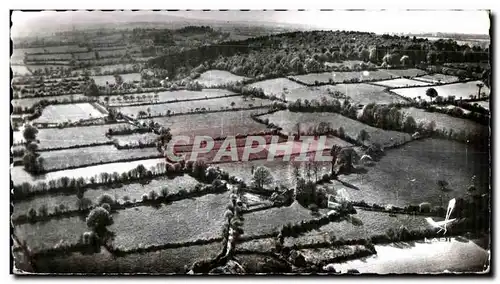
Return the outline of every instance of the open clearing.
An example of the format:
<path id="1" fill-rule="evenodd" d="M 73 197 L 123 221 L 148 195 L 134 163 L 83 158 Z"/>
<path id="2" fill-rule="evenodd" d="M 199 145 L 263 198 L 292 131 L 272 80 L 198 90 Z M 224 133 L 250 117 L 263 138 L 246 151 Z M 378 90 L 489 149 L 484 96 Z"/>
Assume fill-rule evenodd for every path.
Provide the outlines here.
<path id="1" fill-rule="evenodd" d="M 52 248 L 58 244 L 66 243 L 73 244 L 77 243 L 80 236 L 88 230 L 85 220 L 80 217 L 72 217 L 58 220 L 52 220 L 45 222 L 38 222 L 34 224 L 24 224 L 16 226 L 14 229 L 20 239 L 25 240 L 30 249 L 37 251 Z"/>
<path id="2" fill-rule="evenodd" d="M 486 251 L 471 241 L 465 242 L 452 239 L 451 242 L 438 242 L 428 243 L 420 242 L 398 243 L 387 245 L 376 245 L 375 247 L 377 254 L 366 258 L 354 260 L 334 265 L 336 271 L 345 272 L 350 269 L 355 269 L 362 273 L 369 273 L 386 274 L 393 273 L 397 274 L 420 273 L 443 273 L 443 271 L 464 272 L 473 272 L 484 271 L 489 261 L 490 254 Z"/>
<path id="3" fill-rule="evenodd" d="M 400 78 L 396 79 L 382 81 L 379 81 L 373 84 L 380 85 L 392 88 L 406 87 L 415 86 L 424 86 L 431 85 L 433 84 L 429 82 L 425 82 L 414 80 L 404 78 Z"/>
<path id="4" fill-rule="evenodd" d="M 68 121 L 77 122 L 75 121 L 84 120 L 102 118 L 106 116 L 106 115 L 102 113 L 91 105 L 90 103 L 78 103 L 76 104 L 50 105 L 44 108 L 40 117 L 34 120 L 35 123 L 60 123 Z"/>
<path id="5" fill-rule="evenodd" d="M 401 98 L 385 91 L 386 88 L 369 84 L 359 83 L 361 84 L 347 84 L 327 85 L 319 87 L 322 92 L 328 93 L 328 89 L 333 92 L 334 91 L 338 91 L 350 97 L 350 101 L 356 105 L 366 105 L 371 103 L 382 104 L 389 104 L 393 103 L 406 102 Z"/>
<path id="6" fill-rule="evenodd" d="M 402 112 L 408 115 L 413 117 L 417 123 L 421 123 L 427 124 L 433 121 L 436 123 L 436 129 L 453 130 L 454 133 L 458 133 L 465 130 L 465 133 L 475 133 L 482 132 L 487 130 L 488 127 L 470 120 L 450 116 L 446 114 L 433 112 L 427 112 L 421 109 L 410 107 L 412 108 L 403 108 Z"/>
<path id="7" fill-rule="evenodd" d="M 28 66 L 20 65 L 11 65 L 12 72 L 14 76 L 25 76 L 30 75 L 32 74 L 27 67 Z"/>
<path id="8" fill-rule="evenodd" d="M 110 75 L 104 75 L 102 76 L 91 76 L 92 79 L 94 79 L 96 85 L 102 86 L 106 86 L 106 83 L 113 84 L 115 84 L 115 80 L 114 76 Z M 124 83 L 125 82 L 130 83 L 141 80 L 141 76 L 140 73 L 131 73 L 127 74 L 119 74 L 122 78 Z"/>
<path id="9" fill-rule="evenodd" d="M 351 216 L 360 220 L 363 224 L 358 226 L 347 220 L 339 222 L 331 222 L 319 228 L 319 230 L 312 230 L 296 238 L 285 238 L 285 246 L 313 244 L 312 243 L 328 241 L 334 236 L 337 240 L 341 238 L 345 240 L 364 239 L 372 237 L 370 236 L 385 234 L 390 229 L 399 230 L 401 226 L 405 226 L 409 230 L 426 229 L 428 226 L 424 216 L 411 215 L 407 214 L 396 214 L 393 218 L 387 213 L 371 211 L 366 211 L 361 209 L 357 209 L 357 213 Z"/>
<path id="10" fill-rule="evenodd" d="M 69 167 L 76 167 L 99 163 L 105 163 L 123 159 L 133 159 L 150 158 L 153 156 L 161 156 L 162 154 L 158 152 L 156 148 L 128 149 L 119 150 L 113 145 L 105 145 L 99 146 L 62 150 L 44 152 L 40 155 L 44 160 L 44 169 L 48 170 L 68 168 Z"/>
<path id="11" fill-rule="evenodd" d="M 202 110 L 212 111 L 226 109 L 239 108 L 243 109 L 248 108 L 264 106 L 268 106 L 273 103 L 269 100 L 261 99 L 257 98 L 249 99 L 240 96 L 238 97 L 234 97 L 210 99 L 205 99 L 193 101 L 179 102 L 175 103 L 159 104 L 143 105 L 139 106 L 119 107 L 120 111 L 124 114 L 133 117 L 137 117 L 139 111 L 143 111 L 154 116 L 163 116 L 168 114 L 196 112 Z M 230 105 L 234 102 L 234 107 Z"/>
<path id="12" fill-rule="evenodd" d="M 275 79 L 266 80 L 253 83 L 248 85 L 248 87 L 255 88 L 260 88 L 264 91 L 265 95 L 269 96 L 274 95 L 281 98 L 281 94 L 286 90 L 290 91 L 298 88 L 302 88 L 304 86 L 285 78 L 277 78 Z"/>
<path id="13" fill-rule="evenodd" d="M 75 127 L 71 127 L 59 129 L 60 128 L 49 128 L 39 129 L 37 137 L 40 143 L 38 144 L 40 149 L 48 149 L 64 147 L 69 147 L 79 145 L 88 145 L 96 143 L 102 143 L 110 140 L 105 135 L 109 128 L 113 128 L 125 126 L 129 126 L 129 124 L 123 123 L 116 123 L 118 124 L 98 125 Z M 21 131 L 19 132 L 21 136 L 22 137 Z"/>
<path id="14" fill-rule="evenodd" d="M 321 122 L 328 122 L 334 130 L 343 127 L 346 134 L 347 135 L 355 139 L 362 129 L 366 130 L 370 136 L 366 142 L 379 143 L 386 147 L 394 144 L 398 144 L 402 142 L 411 140 L 411 136 L 406 133 L 391 131 L 375 128 L 335 113 L 324 113 L 320 112 L 310 113 L 304 113 L 285 111 L 281 111 L 266 115 L 260 117 L 263 119 L 268 118 L 270 122 L 283 128 L 283 132 L 290 134 L 296 132 L 296 124 L 300 123 L 301 131 L 306 131 L 311 127 L 315 127 Z"/>
<path id="15" fill-rule="evenodd" d="M 35 104 L 43 100 L 46 100 L 51 101 L 56 100 L 62 102 L 68 102 L 68 103 L 74 100 L 78 100 L 86 98 L 84 95 L 80 94 L 75 94 L 71 95 L 53 96 L 48 96 L 33 98 L 13 99 L 12 102 L 13 107 L 19 107 L 26 108 L 24 107 L 30 108 Z"/>
<path id="16" fill-rule="evenodd" d="M 269 131 L 269 129 L 263 124 L 256 122 L 251 118 L 251 114 L 256 113 L 256 114 L 265 112 L 265 109 L 259 109 L 257 110 L 229 111 L 225 112 L 206 113 L 183 115 L 167 117 L 163 117 L 153 118 L 154 121 L 159 123 L 165 127 L 171 128 L 171 133 L 174 135 L 185 135 L 191 137 L 192 140 L 195 135 L 205 135 L 213 137 L 220 137 L 233 136 L 237 134 L 255 134 L 264 131 Z"/>
<path id="17" fill-rule="evenodd" d="M 183 189 L 190 192 L 198 183 L 196 180 L 188 175 L 183 175 L 171 179 L 167 178 L 161 178 L 155 179 L 146 184 L 136 183 L 129 184 L 114 188 L 90 189 L 85 192 L 84 197 L 89 199 L 95 204 L 100 195 L 108 194 L 115 198 L 120 203 L 124 202 L 123 197 L 128 196 L 130 201 L 137 200 L 141 200 L 142 195 L 148 193 L 153 190 L 159 195 L 163 188 L 167 188 L 170 195 L 173 194 Z M 73 210 L 78 209 L 77 204 L 78 199 L 76 195 L 45 195 L 27 201 L 15 202 L 12 216 L 15 218 L 23 214 L 27 214 L 30 208 L 34 208 L 36 210 L 43 205 L 46 205 L 49 213 L 54 212 L 54 207 L 63 204 L 66 209 Z"/>
<path id="18" fill-rule="evenodd" d="M 449 96 L 453 96 L 457 99 L 463 98 L 464 99 L 468 99 L 470 95 L 478 96 L 478 89 L 477 85 L 481 81 L 471 81 L 471 82 L 451 84 L 447 85 L 433 86 L 433 87 L 437 92 L 440 97 L 446 98 Z M 400 95 L 411 99 L 421 97 L 419 98 L 423 100 L 430 101 L 430 97 L 426 96 L 426 91 L 431 87 L 417 87 L 413 88 L 404 88 L 391 90 Z M 484 96 L 484 95 L 489 96 L 491 90 L 485 86 L 481 90 L 481 95 Z"/>
<path id="19" fill-rule="evenodd" d="M 251 236 L 268 234 L 279 230 L 281 226 L 291 223 L 293 224 L 305 220 L 310 220 L 314 218 L 309 210 L 301 206 L 298 202 L 295 202 L 288 207 L 275 208 L 249 213 L 244 215 L 245 220 L 243 226 L 244 236 Z"/>
<path id="20" fill-rule="evenodd" d="M 47 182 L 51 180 L 56 180 L 63 177 L 73 178 L 77 178 L 81 177 L 88 180 L 89 178 L 99 176 L 99 174 L 104 172 L 109 173 L 117 172 L 119 174 L 130 171 L 141 164 L 148 168 L 155 166 L 159 163 L 165 163 L 165 158 L 155 158 L 153 159 L 148 159 L 126 162 L 111 163 L 93 166 L 84 167 L 73 169 L 50 172 L 43 175 L 34 176 L 26 172 L 22 166 L 11 167 L 10 171 L 12 180 L 15 185 L 20 184 L 24 182 L 35 183 L 39 181 Z"/>
<path id="21" fill-rule="evenodd" d="M 229 202 L 229 193 L 223 194 L 210 194 L 194 199 L 186 199 L 169 204 L 163 205 L 158 209 L 151 207 L 139 207 L 122 210 L 113 215 L 114 223 L 108 229 L 117 233 L 111 245 L 125 249 L 130 249 L 144 246 L 157 245 L 169 243 L 177 243 L 202 239 L 214 238 L 221 235 L 221 230 L 224 220 L 224 212 L 226 207 Z"/>
<path id="22" fill-rule="evenodd" d="M 457 82 L 459 81 L 458 77 L 450 75 L 435 73 L 436 74 L 429 75 L 425 75 L 418 78 L 418 80 L 424 81 L 427 82 L 434 84 L 443 83 L 452 83 Z"/>
<path id="23" fill-rule="evenodd" d="M 196 261 L 214 258 L 220 252 L 221 244 L 217 242 L 206 245 L 183 247 L 179 248 L 162 250 L 138 254 L 132 254 L 121 257 L 115 257 L 103 248 L 100 253 L 88 255 L 89 254 L 74 253 L 62 256 L 41 258 L 40 263 L 37 267 L 40 272 L 63 273 L 70 271 L 76 273 L 184 273 L 184 266 L 190 267 Z"/>
<path id="24" fill-rule="evenodd" d="M 409 204 L 417 205 L 423 202 L 429 202 L 434 206 L 446 205 L 447 201 L 454 197 L 465 195 L 471 182 L 471 178 L 474 174 L 477 178 L 476 187 L 479 192 L 487 192 L 489 188 L 489 172 L 483 169 L 488 169 L 489 165 L 488 153 L 478 151 L 472 147 L 458 142 L 438 139 L 425 139 L 411 142 L 397 149 L 387 150 L 385 156 L 372 167 L 367 168 L 367 173 L 343 175 L 339 176 L 339 180 L 343 181 L 352 186 L 334 185 L 336 189 L 344 189 L 348 199 L 359 201 L 363 200 L 368 203 L 391 204 L 398 206 L 405 206 Z M 439 189 L 437 184 L 437 180 L 446 180 L 449 184 L 449 190 L 443 194 Z"/>
<path id="25" fill-rule="evenodd" d="M 245 81 L 243 80 L 249 79 L 246 77 L 235 75 L 227 71 L 217 70 L 210 70 L 201 74 L 200 77 L 195 80 L 196 81 L 207 87 L 217 86 L 225 84 L 240 82 Z"/>
<path id="26" fill-rule="evenodd" d="M 230 91 L 222 89 L 204 89 L 201 91 L 177 90 L 178 91 L 166 91 L 155 93 L 145 93 L 125 95 L 113 96 L 109 96 L 110 106 L 125 104 L 140 103 L 148 102 L 152 103 L 157 102 L 171 102 L 179 100 L 187 100 L 204 99 L 216 97 L 220 97 L 229 95 L 233 95 L 234 93 Z M 104 103 L 104 96 L 100 98 Z"/>
<path id="27" fill-rule="evenodd" d="M 365 81 L 378 80 L 384 80 L 402 77 L 405 76 L 412 77 L 421 75 L 426 73 L 424 71 L 417 69 L 402 69 L 388 70 L 380 69 L 375 71 L 365 71 L 333 72 L 313 73 L 305 75 L 291 76 L 296 80 L 305 84 L 312 85 L 316 83 L 316 80 L 319 83 L 326 83 L 330 82 L 337 83 L 341 83 L 355 79 L 359 80 L 361 82 Z"/>
<path id="28" fill-rule="evenodd" d="M 480 106 L 488 110 L 490 110 L 490 101 L 488 100 L 489 101 L 484 101 L 474 102 L 476 103 Z M 474 104 L 473 102 L 472 104 Z"/>

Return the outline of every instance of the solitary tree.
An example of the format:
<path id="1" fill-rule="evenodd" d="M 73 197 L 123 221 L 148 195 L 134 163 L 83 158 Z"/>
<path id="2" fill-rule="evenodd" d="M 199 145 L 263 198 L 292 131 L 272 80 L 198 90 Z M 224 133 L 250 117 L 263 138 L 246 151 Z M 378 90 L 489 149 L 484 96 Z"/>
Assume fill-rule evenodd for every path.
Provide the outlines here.
<path id="1" fill-rule="evenodd" d="M 86 219 L 86 223 L 88 227 L 97 232 L 103 231 L 108 226 L 112 224 L 113 222 L 112 218 L 109 212 L 105 209 L 101 207 L 97 207 L 91 211 Z"/>
<path id="2" fill-rule="evenodd" d="M 482 98 L 481 97 L 481 90 L 484 86 L 484 85 L 483 83 L 479 83 L 476 85 L 478 88 L 478 99 Z"/>
<path id="3" fill-rule="evenodd" d="M 357 138 L 358 142 L 359 140 L 363 145 L 365 141 L 369 139 L 369 135 L 368 133 L 365 129 L 361 129 L 359 133 Z"/>
<path id="4" fill-rule="evenodd" d="M 342 149 L 341 147 L 337 145 L 333 145 L 330 151 L 330 155 L 332 156 L 331 167 L 331 174 L 334 175 L 334 167 L 337 160 L 337 158 L 339 154 Z"/>
<path id="5" fill-rule="evenodd" d="M 433 88 L 430 88 L 426 90 L 426 95 L 431 98 L 431 102 L 432 100 L 432 99 L 438 96 L 438 92 Z"/>
<path id="6" fill-rule="evenodd" d="M 26 143 L 32 141 L 36 140 L 36 136 L 38 133 L 38 129 L 33 126 L 28 124 L 28 125 L 25 126 L 23 133 L 23 138 L 25 139 Z"/>
<path id="7" fill-rule="evenodd" d="M 257 187 L 257 188 L 261 189 L 266 185 L 268 185 L 272 183 L 274 179 L 270 171 L 267 167 L 263 166 L 259 166 L 254 172 L 253 179 L 252 177 L 252 181 Z"/>

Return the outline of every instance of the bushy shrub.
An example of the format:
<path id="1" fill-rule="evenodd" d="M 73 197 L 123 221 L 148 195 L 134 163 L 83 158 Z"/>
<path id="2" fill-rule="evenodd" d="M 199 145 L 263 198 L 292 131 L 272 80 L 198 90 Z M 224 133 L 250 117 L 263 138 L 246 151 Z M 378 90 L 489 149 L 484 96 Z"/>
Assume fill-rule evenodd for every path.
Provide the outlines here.
<path id="1" fill-rule="evenodd" d="M 114 205 L 115 204 L 115 200 L 114 199 L 111 195 L 107 194 L 103 194 L 98 198 L 97 203 L 98 205 L 102 205 L 102 204 L 106 203 L 110 205 Z"/>
<path id="2" fill-rule="evenodd" d="M 163 187 L 161 190 L 160 195 L 161 197 L 165 198 L 167 197 L 169 192 L 167 187 Z"/>
<path id="3" fill-rule="evenodd" d="M 141 197 L 141 199 L 143 202 L 148 201 L 148 198 L 149 200 L 148 194 L 144 193 Z"/>
<path id="4" fill-rule="evenodd" d="M 152 190 L 148 193 L 148 199 L 153 201 L 157 199 L 158 197 L 158 193 L 157 195 L 156 191 Z"/>
<path id="5" fill-rule="evenodd" d="M 104 203 L 100 206 L 106 210 L 106 211 L 111 212 L 111 207 L 108 203 Z"/>
<path id="6" fill-rule="evenodd" d="M 96 207 L 98 208 L 95 208 L 91 211 L 86 219 L 86 222 L 87 226 L 95 231 L 98 231 L 103 229 L 107 226 L 111 225 L 113 222 L 112 218 L 109 212 L 105 209 L 101 207 Z"/>

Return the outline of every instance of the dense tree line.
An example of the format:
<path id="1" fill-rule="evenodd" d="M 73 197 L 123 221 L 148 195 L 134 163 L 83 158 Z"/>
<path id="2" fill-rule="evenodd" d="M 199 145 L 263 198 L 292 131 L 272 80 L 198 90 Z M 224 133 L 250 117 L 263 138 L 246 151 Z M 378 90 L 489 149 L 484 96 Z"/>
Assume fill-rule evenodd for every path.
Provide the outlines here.
<path id="1" fill-rule="evenodd" d="M 324 63 L 346 60 L 360 60 L 384 66 L 413 66 L 420 63 L 433 64 L 440 64 L 452 62 L 474 62 L 485 61 L 489 59 L 489 51 L 476 46 L 471 48 L 466 45 L 458 45 L 454 40 L 446 40 L 430 41 L 423 39 L 385 35 L 380 36 L 372 33 L 334 31 L 313 31 L 311 32 L 293 32 L 247 39 L 242 41 L 228 41 L 215 45 L 203 46 L 182 51 L 178 53 L 162 55 L 149 61 L 149 65 L 167 69 L 170 74 L 186 73 L 202 64 L 218 69 L 227 70 L 239 75 L 251 76 L 266 75 L 274 72 L 282 75 L 306 72 L 319 72 L 326 70 Z"/>

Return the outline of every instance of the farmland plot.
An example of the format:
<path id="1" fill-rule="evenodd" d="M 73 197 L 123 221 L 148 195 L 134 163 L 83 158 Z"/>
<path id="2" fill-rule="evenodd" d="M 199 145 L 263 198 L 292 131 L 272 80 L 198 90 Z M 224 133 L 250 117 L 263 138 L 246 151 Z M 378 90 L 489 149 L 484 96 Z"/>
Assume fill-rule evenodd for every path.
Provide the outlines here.
<path id="1" fill-rule="evenodd" d="M 289 134 L 296 133 L 296 124 L 300 123 L 301 131 L 307 131 L 309 127 L 315 127 L 321 122 L 325 122 L 329 123 L 333 129 L 344 128 L 346 135 L 356 139 L 361 130 L 367 131 L 370 137 L 367 141 L 374 143 L 380 143 L 386 147 L 402 142 L 411 140 L 411 135 L 404 133 L 395 131 L 391 131 L 375 128 L 364 124 L 358 121 L 348 118 L 336 113 L 324 113 L 320 112 L 310 113 L 304 113 L 285 111 L 280 111 L 267 115 L 261 116 L 262 119 L 267 119 L 274 124 L 282 127 L 284 132 Z"/>
<path id="2" fill-rule="evenodd" d="M 419 204 L 423 202 L 429 202 L 434 206 L 445 206 L 448 200 L 454 197 L 464 196 L 471 182 L 471 176 L 476 176 L 476 187 L 479 192 L 488 192 L 489 186 L 489 170 L 483 170 L 489 168 L 489 153 L 482 152 L 464 144 L 448 140 L 434 139 L 425 139 L 411 142 L 399 148 L 387 150 L 385 156 L 372 167 L 367 168 L 367 173 L 343 175 L 338 178 L 346 184 L 344 185 L 333 186 L 337 189 L 342 189 L 348 199 L 359 201 L 364 200 L 368 203 L 391 204 L 398 206 L 405 206 L 409 204 Z M 441 192 L 437 184 L 437 180 L 443 180 L 449 183 L 448 192 Z"/>
<path id="3" fill-rule="evenodd" d="M 405 76 L 416 76 L 420 74 L 425 74 L 425 72 L 415 69 L 388 70 L 380 69 L 375 71 L 365 71 L 333 72 L 313 73 L 305 75 L 291 76 L 296 80 L 305 84 L 312 85 L 316 83 L 316 81 L 320 83 L 327 83 L 331 82 L 336 83 L 341 83 L 355 79 L 359 80 L 359 82 L 375 80 L 384 80 L 402 77 Z"/>
<path id="4" fill-rule="evenodd" d="M 229 193 L 223 194 L 209 194 L 193 199 L 186 199 L 162 206 L 158 209 L 151 207 L 140 207 L 123 210 L 113 215 L 114 224 L 108 229 L 116 233 L 112 246 L 124 249 L 130 249 L 145 246 L 157 245 L 169 243 L 175 243 L 220 237 L 223 223 L 225 209 L 229 201 Z"/>
<path id="5" fill-rule="evenodd" d="M 105 135 L 109 128 L 112 128 L 124 126 L 129 126 L 125 123 L 116 123 L 118 124 L 85 126 L 79 127 L 73 127 L 58 129 L 60 128 L 48 128 L 40 129 L 36 138 L 40 141 L 39 146 L 40 149 L 48 149 L 64 147 L 69 147 L 79 145 L 88 145 L 96 143 L 102 143 L 110 140 Z"/>
<path id="6" fill-rule="evenodd" d="M 418 80 L 424 81 L 427 82 L 434 84 L 443 83 L 454 83 L 459 81 L 458 77 L 450 75 L 435 73 L 436 74 L 429 75 L 425 75 L 418 78 Z"/>
<path id="7" fill-rule="evenodd" d="M 159 196 L 162 189 L 167 188 L 169 194 L 174 194 L 183 189 L 189 192 L 191 190 L 198 184 L 198 181 L 188 175 L 183 175 L 171 179 L 166 177 L 152 180 L 148 184 L 134 183 L 120 186 L 122 187 L 112 188 L 90 189 L 85 192 L 84 197 L 90 199 L 95 205 L 99 197 L 104 194 L 107 194 L 115 198 L 120 204 L 124 202 L 123 197 L 128 196 L 130 201 L 137 200 L 141 200 L 142 195 L 154 190 Z M 64 205 L 66 209 L 73 210 L 78 209 L 77 202 L 78 199 L 76 195 L 45 195 L 29 200 L 14 203 L 14 208 L 12 216 L 15 218 L 23 214 L 27 214 L 30 208 L 39 209 L 42 205 L 46 205 L 49 213 L 54 212 L 54 207 L 61 205 Z"/>
<path id="8" fill-rule="evenodd" d="M 91 119 L 102 118 L 106 116 L 97 109 L 93 107 L 90 103 L 78 103 L 76 104 L 50 105 L 44 108 L 40 117 L 34 120 L 35 123 L 60 123 L 68 121 L 76 122 L 75 121 Z"/>
<path id="9" fill-rule="evenodd" d="M 358 259 L 336 264 L 334 267 L 336 271 L 346 272 L 350 269 L 356 269 L 361 273 L 394 274 L 427 273 L 443 273 L 443 271 L 464 272 L 474 273 L 480 271 L 484 271 L 490 258 L 490 253 L 477 245 L 472 241 L 466 242 L 452 238 L 452 241 L 428 243 L 424 242 L 394 243 L 387 245 L 375 245 L 377 254 L 366 258 Z"/>
<path id="10" fill-rule="evenodd" d="M 489 101 L 484 101 L 474 102 L 476 103 L 480 106 L 488 110 L 490 110 L 490 101 L 488 100 Z M 474 104 L 473 102 L 472 104 Z"/>
<path id="11" fill-rule="evenodd" d="M 478 89 L 477 85 L 481 81 L 473 81 L 469 82 L 463 83 L 458 83 L 446 85 L 432 86 L 437 92 L 440 97 L 446 98 L 449 96 L 453 96 L 457 99 L 463 98 L 464 99 L 468 99 L 471 95 L 476 96 L 478 95 Z M 426 92 L 429 87 L 417 87 L 413 88 L 407 88 L 397 89 L 391 90 L 400 95 L 411 99 L 420 97 L 420 99 L 428 101 L 432 100 L 427 96 L 426 97 Z M 481 96 L 490 96 L 490 89 L 485 86 L 481 90 Z"/>
<path id="12" fill-rule="evenodd" d="M 324 93 L 328 93 L 328 89 L 332 92 L 337 91 L 341 92 L 349 97 L 350 97 L 350 101 L 356 105 L 366 105 L 371 103 L 382 104 L 400 103 L 406 101 L 401 98 L 385 91 L 386 88 L 369 84 L 359 83 L 361 84 L 339 84 L 331 86 L 330 85 L 320 86 L 319 89 Z"/>
<path id="13" fill-rule="evenodd" d="M 133 159 L 150 158 L 154 156 L 161 156 L 161 153 L 158 152 L 156 148 L 132 149 L 117 150 L 113 145 L 105 145 L 103 146 L 87 147 L 83 148 L 71 149 L 45 152 L 41 152 L 41 156 L 44 160 L 44 169 L 48 170 L 68 168 L 69 167 L 79 167 L 85 165 L 100 163 L 106 163 L 123 159 Z"/>
<path id="14" fill-rule="evenodd" d="M 195 80 L 205 86 L 209 87 L 232 83 L 241 82 L 247 79 L 246 77 L 235 75 L 227 71 L 217 70 L 210 70 L 201 74 L 200 77 Z"/>
<path id="15" fill-rule="evenodd" d="M 274 95 L 280 97 L 284 90 L 290 91 L 298 88 L 302 88 L 303 86 L 286 78 L 276 78 L 278 79 L 273 79 L 261 81 L 248 85 L 248 87 L 255 88 L 261 88 L 267 96 Z"/>
<path id="16" fill-rule="evenodd" d="M 245 220 L 243 225 L 244 237 L 268 234 L 273 232 L 277 232 L 282 226 L 288 223 L 294 224 L 303 220 L 310 220 L 314 218 L 309 210 L 303 207 L 298 202 L 294 202 L 291 206 L 287 207 L 275 208 L 249 213 L 244 215 Z"/>
<path id="17" fill-rule="evenodd" d="M 11 65 L 12 72 L 14 76 L 25 76 L 32 75 L 31 71 L 26 67 L 28 66 L 22 65 Z"/>
<path id="18" fill-rule="evenodd" d="M 422 123 L 427 124 L 433 121 L 436 123 L 436 129 L 443 129 L 448 130 L 452 129 L 456 133 L 463 131 L 466 133 L 475 133 L 485 131 L 487 130 L 487 126 L 485 126 L 470 120 L 450 116 L 446 114 L 433 112 L 427 112 L 421 109 L 410 107 L 412 108 L 403 108 L 402 111 L 405 114 L 413 117 L 417 123 Z"/>
<path id="19" fill-rule="evenodd" d="M 98 165 L 94 166 L 82 167 L 74 169 L 50 172 L 43 175 L 34 176 L 25 171 L 22 166 L 17 166 L 11 167 L 11 178 L 13 183 L 17 185 L 26 182 L 34 184 L 40 181 L 46 182 L 59 179 L 63 177 L 73 178 L 77 178 L 81 177 L 87 180 L 94 176 L 99 181 L 99 173 L 111 173 L 116 172 L 119 174 L 130 171 L 140 165 L 142 165 L 149 169 L 159 163 L 165 163 L 165 158 L 154 158 L 152 159 L 148 159 L 126 162 L 121 162 Z"/>
<path id="20" fill-rule="evenodd" d="M 143 103 L 173 102 L 174 101 L 204 99 L 233 95 L 236 94 L 228 90 L 220 89 L 204 89 L 201 91 L 177 90 L 178 91 L 166 91 L 155 93 L 145 93 L 125 95 L 115 96 L 109 96 L 110 106 L 118 106 L 122 104 Z M 100 99 L 104 102 L 104 96 Z"/>
<path id="21" fill-rule="evenodd" d="M 425 82 L 414 80 L 404 78 L 400 78 L 396 79 L 382 81 L 379 81 L 373 84 L 380 85 L 392 88 L 406 87 L 415 86 L 423 86 L 432 85 L 432 83 L 430 82 Z"/>
<path id="22" fill-rule="evenodd" d="M 191 137 L 192 140 L 195 135 L 207 135 L 213 137 L 219 137 L 233 136 L 237 134 L 253 134 L 269 130 L 265 125 L 257 122 L 251 118 L 251 114 L 266 112 L 265 108 L 256 110 L 231 111 L 214 113 L 205 113 L 154 118 L 154 121 L 159 123 L 165 127 L 171 128 L 171 133 L 174 135 L 185 135 Z"/>
<path id="23" fill-rule="evenodd" d="M 53 257 L 47 257 L 39 258 L 39 264 L 36 268 L 42 273 L 64 273 L 70 271 L 76 273 L 184 273 L 184 266 L 190 267 L 197 261 L 215 258 L 221 251 L 221 245 L 218 241 L 210 244 L 198 246 L 193 246 L 162 250 L 138 254 L 131 254 L 120 257 L 115 257 L 103 248 L 99 254 L 90 254 L 72 253 L 68 255 Z"/>
<path id="24" fill-rule="evenodd" d="M 148 132 L 149 133 L 139 133 L 127 135 L 121 135 L 111 136 L 111 140 L 112 139 L 117 141 L 119 145 L 132 145 L 140 143 L 143 144 L 148 144 L 156 141 L 158 137 L 156 134 Z"/>
<path id="25" fill-rule="evenodd" d="M 108 65 L 91 67 L 83 69 L 77 69 L 72 72 L 77 73 L 81 73 L 85 70 L 86 70 L 90 71 L 91 75 L 96 75 L 97 73 L 104 72 L 119 72 L 117 71 L 132 69 L 134 66 L 134 64 L 111 64 L 113 65 Z"/>
<path id="26" fill-rule="evenodd" d="M 51 101 L 55 100 L 63 102 L 70 102 L 74 100 L 79 100 L 84 99 L 87 97 L 81 94 L 73 94 L 73 95 L 51 96 L 47 96 L 41 97 L 31 98 L 13 99 L 12 102 L 13 107 L 21 107 L 24 109 L 25 107 L 30 108 L 35 104 L 43 100 L 46 100 Z"/>
<path id="27" fill-rule="evenodd" d="M 92 79 L 94 79 L 96 85 L 102 86 L 106 86 L 106 83 L 113 84 L 115 84 L 115 80 L 114 76 L 110 75 L 104 75 L 102 76 L 91 76 Z M 141 79 L 140 73 L 131 73 L 127 74 L 120 74 L 124 82 L 131 83 L 136 81 L 140 81 Z"/>
<path id="28" fill-rule="evenodd" d="M 424 216 L 404 214 L 397 214 L 393 218 L 387 213 L 371 211 L 366 211 L 361 209 L 357 209 L 357 213 L 351 216 L 359 220 L 363 223 L 358 226 L 354 225 L 351 221 L 345 220 L 338 222 L 331 222 L 321 227 L 317 230 L 310 231 L 296 238 L 285 238 L 285 246 L 312 244 L 311 243 L 329 241 L 333 236 L 337 239 L 343 238 L 344 240 L 365 239 L 375 235 L 385 234 L 387 230 L 391 229 L 398 230 L 401 226 L 405 226 L 409 230 L 426 229 L 428 226 Z"/>
<path id="29" fill-rule="evenodd" d="M 240 109 L 264 106 L 269 106 L 273 103 L 269 100 L 261 99 L 258 98 L 248 99 L 241 96 L 239 97 L 234 97 L 210 99 L 162 104 L 157 104 L 133 106 L 120 107 L 120 112 L 131 117 L 136 117 L 141 110 L 153 116 L 163 116 L 168 114 L 196 112 L 203 109 L 210 111 L 220 110 L 224 109 L 241 108 Z M 234 108 L 232 105 L 234 102 Z"/>
<path id="30" fill-rule="evenodd" d="M 34 224 L 23 224 L 15 227 L 14 230 L 20 239 L 26 241 L 28 247 L 36 252 L 38 251 L 52 248 L 58 244 L 66 243 L 73 244 L 77 243 L 81 235 L 88 230 L 85 220 L 83 220 L 79 217 L 72 217 L 58 220 L 51 220 L 47 222 L 38 222 Z"/>

